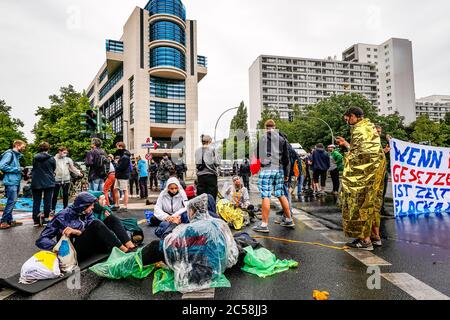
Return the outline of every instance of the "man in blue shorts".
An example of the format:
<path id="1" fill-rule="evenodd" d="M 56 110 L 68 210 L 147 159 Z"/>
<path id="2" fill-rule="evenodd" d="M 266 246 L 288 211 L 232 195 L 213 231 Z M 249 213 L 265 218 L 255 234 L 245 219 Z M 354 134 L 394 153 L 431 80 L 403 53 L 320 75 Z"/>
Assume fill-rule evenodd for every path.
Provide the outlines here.
<path id="1" fill-rule="evenodd" d="M 281 227 L 294 228 L 295 226 L 291 214 L 288 200 L 285 195 L 284 189 L 285 183 L 289 180 L 290 163 L 287 142 L 276 129 L 274 120 L 268 120 L 265 125 L 266 133 L 262 136 L 258 142 L 256 153 L 261 162 L 261 170 L 259 174 L 258 186 L 262 199 L 262 221 L 261 225 L 254 227 L 252 231 L 263 233 L 270 233 L 268 226 L 270 207 L 270 203 L 272 195 L 279 199 L 284 212 L 284 218 L 280 222 Z"/>

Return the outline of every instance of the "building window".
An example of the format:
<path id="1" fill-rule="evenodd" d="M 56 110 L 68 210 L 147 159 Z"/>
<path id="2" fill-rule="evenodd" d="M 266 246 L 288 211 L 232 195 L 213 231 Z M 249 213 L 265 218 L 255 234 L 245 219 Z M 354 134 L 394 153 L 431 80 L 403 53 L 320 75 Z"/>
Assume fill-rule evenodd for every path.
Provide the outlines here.
<path id="1" fill-rule="evenodd" d="M 130 125 L 133 125 L 134 123 L 134 103 L 131 103 L 130 106 Z"/>
<path id="2" fill-rule="evenodd" d="M 124 52 L 124 46 L 123 42 L 119 41 L 111 40 L 106 40 L 106 50 L 107 52 L 122 53 Z"/>
<path id="3" fill-rule="evenodd" d="M 185 55 L 179 50 L 175 48 L 167 47 L 158 47 L 150 50 L 150 68 L 162 66 L 168 66 L 177 68 L 186 71 L 186 66 Z"/>
<path id="4" fill-rule="evenodd" d="M 99 99 L 102 100 L 111 89 L 122 79 L 123 75 L 123 67 L 122 67 L 114 73 L 108 81 L 101 89 L 99 93 Z"/>
<path id="5" fill-rule="evenodd" d="M 186 109 L 184 104 L 167 103 L 151 101 L 150 104 L 150 114 L 151 122 L 155 123 L 170 124 L 186 124 Z"/>
<path id="6" fill-rule="evenodd" d="M 134 97 L 134 77 L 135 76 L 131 77 L 129 81 L 130 95 L 130 99 L 131 101 Z"/>
<path id="7" fill-rule="evenodd" d="M 89 99 L 91 97 L 94 92 L 95 87 L 93 85 L 92 88 L 88 91 L 87 96 Z"/>
<path id="8" fill-rule="evenodd" d="M 180 0 L 167 0 L 163 1 L 159 0 L 152 0 L 146 5 L 145 9 L 150 12 L 150 16 L 158 14 L 165 14 L 174 15 L 178 17 L 184 21 L 186 20 L 186 10 L 183 4 Z"/>
<path id="9" fill-rule="evenodd" d="M 150 42 L 158 40 L 167 40 L 176 42 L 182 44 L 184 47 L 186 39 L 185 32 L 178 24 L 168 21 L 159 21 L 154 23 L 149 26 L 149 30 Z"/>
<path id="10" fill-rule="evenodd" d="M 105 70 L 100 74 L 99 78 L 98 82 L 99 80 L 99 83 L 102 83 L 105 78 L 107 77 L 108 73 L 108 71 L 106 67 Z"/>
<path id="11" fill-rule="evenodd" d="M 169 99 L 184 100 L 186 96 L 186 89 L 184 80 L 171 80 L 154 77 L 150 77 L 150 93 L 152 97 L 164 98 Z"/>

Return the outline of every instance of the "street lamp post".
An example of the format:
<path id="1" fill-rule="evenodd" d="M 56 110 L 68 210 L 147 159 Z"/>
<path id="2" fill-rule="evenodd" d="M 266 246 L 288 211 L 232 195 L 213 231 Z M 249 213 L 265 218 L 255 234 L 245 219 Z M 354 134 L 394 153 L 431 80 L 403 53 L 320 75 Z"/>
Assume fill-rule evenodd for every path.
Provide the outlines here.
<path id="1" fill-rule="evenodd" d="M 214 137 L 214 143 L 216 143 L 216 138 L 217 128 L 220 121 L 223 116 L 227 113 L 233 110 L 239 109 L 239 107 L 234 107 L 236 108 L 231 108 L 222 113 L 218 119 L 216 123 Z"/>
<path id="2" fill-rule="evenodd" d="M 324 123 L 329 129 L 331 133 L 332 139 L 332 143 L 330 144 L 334 145 L 335 144 L 335 140 L 334 133 L 331 127 L 327 122 L 320 118 L 315 117 L 305 116 L 300 115 L 299 117 L 301 118 L 305 118 L 314 119 L 318 120 Z"/>

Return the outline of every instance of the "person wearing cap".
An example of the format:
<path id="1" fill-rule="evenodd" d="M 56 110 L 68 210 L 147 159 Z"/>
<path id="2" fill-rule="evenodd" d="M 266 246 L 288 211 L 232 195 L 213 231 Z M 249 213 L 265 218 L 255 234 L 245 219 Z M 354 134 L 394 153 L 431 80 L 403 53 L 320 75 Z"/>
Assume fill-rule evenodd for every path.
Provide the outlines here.
<path id="1" fill-rule="evenodd" d="M 334 195 L 338 195 L 340 187 L 340 174 L 343 170 L 344 169 L 343 160 L 344 159 L 342 154 L 337 150 L 335 145 L 331 145 L 327 147 L 330 157 L 330 167 L 329 171 L 331 176 L 333 187 L 333 193 Z"/>
<path id="2" fill-rule="evenodd" d="M 68 236 L 71 240 L 77 253 L 78 261 L 83 261 L 97 254 L 103 253 L 109 254 L 115 246 L 126 253 L 131 250 L 124 246 L 113 232 L 101 221 L 94 218 L 93 211 L 97 198 L 90 193 L 84 192 L 79 194 L 72 205 L 58 213 L 47 225 L 36 242 L 36 246 L 41 250 L 52 251 L 63 235 Z"/>
<path id="3" fill-rule="evenodd" d="M 218 170 L 220 163 L 215 150 L 213 146 L 211 146 L 212 142 L 212 138 L 206 134 L 201 136 L 202 147 L 198 149 L 195 154 L 195 160 L 197 172 L 197 179 L 198 183 L 197 190 L 197 196 L 205 193 L 211 195 L 215 199 L 217 199 L 218 191 Z"/>

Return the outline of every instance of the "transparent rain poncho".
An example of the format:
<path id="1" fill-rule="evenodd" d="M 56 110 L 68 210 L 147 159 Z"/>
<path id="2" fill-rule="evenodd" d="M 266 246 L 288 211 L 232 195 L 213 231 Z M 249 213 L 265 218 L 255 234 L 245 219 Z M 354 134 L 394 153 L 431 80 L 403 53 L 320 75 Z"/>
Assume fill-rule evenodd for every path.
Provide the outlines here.
<path id="1" fill-rule="evenodd" d="M 204 194 L 190 201 L 187 207 L 190 223 L 178 226 L 164 241 L 164 251 L 166 264 L 174 271 L 175 289 L 182 293 L 197 291 L 214 287 L 229 287 L 231 286 L 223 274 L 227 268 L 234 266 L 237 262 L 239 251 L 230 229 L 224 221 L 212 218 L 208 213 L 208 196 Z M 191 210 L 194 212 L 192 216 L 190 214 Z"/>

